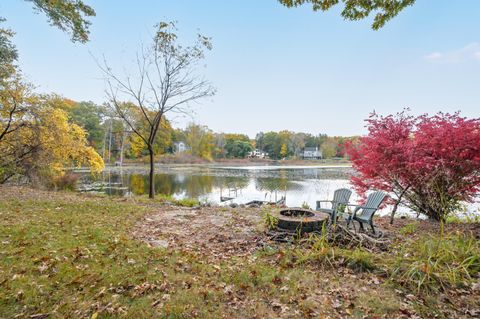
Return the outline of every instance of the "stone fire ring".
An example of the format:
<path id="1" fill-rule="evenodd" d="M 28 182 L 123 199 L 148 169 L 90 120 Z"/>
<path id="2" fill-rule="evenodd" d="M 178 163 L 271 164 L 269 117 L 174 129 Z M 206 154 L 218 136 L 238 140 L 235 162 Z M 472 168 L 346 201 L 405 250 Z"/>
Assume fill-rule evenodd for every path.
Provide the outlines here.
<path id="1" fill-rule="evenodd" d="M 278 219 L 277 227 L 284 230 L 293 231 L 299 231 L 302 233 L 306 233 L 316 231 L 321 231 L 324 224 L 329 219 L 329 215 L 325 213 L 316 211 L 309 210 L 301 208 L 287 208 L 279 211 L 276 215 Z"/>

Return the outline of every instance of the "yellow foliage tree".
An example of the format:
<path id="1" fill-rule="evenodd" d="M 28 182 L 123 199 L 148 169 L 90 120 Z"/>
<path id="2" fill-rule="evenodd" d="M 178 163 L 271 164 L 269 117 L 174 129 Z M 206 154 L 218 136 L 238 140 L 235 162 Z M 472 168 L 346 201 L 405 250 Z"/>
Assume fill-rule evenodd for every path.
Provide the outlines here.
<path id="1" fill-rule="evenodd" d="M 280 154 L 282 158 L 285 158 L 287 156 L 288 152 L 287 146 L 284 142 L 284 144 L 282 144 Z"/>
<path id="2" fill-rule="evenodd" d="M 31 86 L 22 82 L 21 77 L 17 75 L 9 80 L 2 81 L 0 88 L 0 141 L 0 183 L 4 182 L 17 175 L 26 177 L 31 182 L 45 182 L 50 183 L 63 174 L 66 168 L 88 166 L 93 173 L 100 172 L 104 167 L 103 160 L 93 148 L 88 145 L 85 131 L 79 126 L 69 122 L 64 99 L 57 96 L 39 95 L 31 93 Z"/>
<path id="3" fill-rule="evenodd" d="M 162 117 L 159 128 L 152 146 L 155 154 L 164 154 L 173 144 L 172 137 L 173 129 L 170 123 L 166 117 Z M 132 125 L 134 124 L 135 130 L 141 134 L 144 135 L 148 134 L 148 122 L 141 112 L 139 112 L 138 108 L 133 105 L 125 102 L 122 106 L 122 110 L 126 115 L 128 111 L 129 120 Z M 130 155 L 137 158 L 141 157 L 148 154 L 148 148 L 141 136 L 137 134 L 131 134 L 129 138 L 130 150 Z M 154 117 L 154 112 L 146 111 L 147 115 Z"/>
<path id="4" fill-rule="evenodd" d="M 212 132 L 208 128 L 204 126 L 198 125 L 191 123 L 186 129 L 185 135 L 187 144 L 190 148 L 191 154 L 208 160 L 212 160 L 212 154 L 214 147 L 214 137 Z"/>

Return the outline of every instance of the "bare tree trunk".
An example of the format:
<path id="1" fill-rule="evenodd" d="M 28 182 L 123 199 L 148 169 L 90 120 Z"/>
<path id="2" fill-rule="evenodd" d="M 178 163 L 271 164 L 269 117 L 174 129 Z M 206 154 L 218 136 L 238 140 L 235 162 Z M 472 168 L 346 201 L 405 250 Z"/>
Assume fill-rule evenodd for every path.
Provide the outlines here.
<path id="1" fill-rule="evenodd" d="M 106 161 L 106 146 L 107 142 L 108 130 L 109 129 L 108 127 L 105 129 L 105 133 L 103 141 L 102 154 L 102 159 L 103 159 L 105 163 Z"/>
<path id="2" fill-rule="evenodd" d="M 407 191 L 409 187 L 406 187 L 401 193 L 394 205 L 394 206 L 391 213 L 390 220 L 390 224 L 393 225 L 395 215 L 399 205 L 402 200 L 403 197 Z"/>
<path id="3" fill-rule="evenodd" d="M 124 154 L 124 150 L 125 138 L 126 132 L 124 128 L 123 127 L 123 123 L 122 125 L 123 130 L 122 133 L 121 143 L 120 158 L 120 166 L 123 166 Z"/>
<path id="4" fill-rule="evenodd" d="M 150 165 L 149 180 L 149 198 L 153 199 L 155 195 L 154 174 L 154 152 L 152 146 L 148 146 L 149 152 Z"/>
<path id="5" fill-rule="evenodd" d="M 111 153 L 112 137 L 112 118 L 110 118 L 109 135 L 108 153 L 108 163 L 111 164 Z"/>
<path id="6" fill-rule="evenodd" d="M 396 201 L 392 210 L 390 218 L 390 224 L 393 225 L 395 213 L 396 213 L 398 206 L 400 202 L 400 199 Z"/>

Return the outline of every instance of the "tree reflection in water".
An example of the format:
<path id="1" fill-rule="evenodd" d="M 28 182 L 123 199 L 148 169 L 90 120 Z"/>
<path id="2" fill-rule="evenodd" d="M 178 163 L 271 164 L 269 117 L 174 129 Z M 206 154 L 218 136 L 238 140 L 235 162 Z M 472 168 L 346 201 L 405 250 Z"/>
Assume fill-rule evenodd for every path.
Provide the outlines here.
<path id="1" fill-rule="evenodd" d="M 340 187 L 349 187 L 347 177 L 348 170 L 312 168 L 290 169 L 285 168 L 273 169 L 247 169 L 216 167 L 195 168 L 191 167 L 170 168 L 164 167 L 165 171 L 155 175 L 155 188 L 157 194 L 172 196 L 178 198 L 194 198 L 211 202 L 219 202 L 221 195 L 229 196 L 230 190 L 234 190 L 232 196 L 237 197 L 237 190 L 241 200 L 260 199 L 275 200 L 287 194 L 287 205 L 300 205 L 305 202 L 314 206 L 316 200 L 330 198 L 333 191 Z M 80 191 L 96 191 L 118 196 L 143 195 L 148 193 L 148 177 L 143 170 L 135 168 L 111 168 L 97 178 L 92 177 L 86 173 L 81 177 Z"/>
<path id="2" fill-rule="evenodd" d="M 178 173 L 180 174 L 155 174 L 155 189 L 157 194 L 172 195 L 190 198 L 197 198 L 204 196 L 213 192 L 215 188 L 233 187 L 237 189 L 241 189 L 247 187 L 250 181 L 248 177 L 232 177 L 205 175 L 192 175 Z M 142 195 L 148 193 L 148 176 L 141 174 L 131 174 L 129 180 L 129 188 L 134 195 Z"/>

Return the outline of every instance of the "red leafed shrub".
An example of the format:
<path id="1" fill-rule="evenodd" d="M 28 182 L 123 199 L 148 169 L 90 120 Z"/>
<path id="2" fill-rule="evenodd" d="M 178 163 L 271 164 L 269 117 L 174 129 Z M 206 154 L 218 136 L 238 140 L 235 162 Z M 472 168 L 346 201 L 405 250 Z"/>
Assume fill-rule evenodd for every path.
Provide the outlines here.
<path id="1" fill-rule="evenodd" d="M 360 194 L 364 194 L 369 189 L 374 188 L 388 192 L 395 201 L 395 209 L 400 202 L 412 209 L 425 215 L 434 220 L 443 220 L 451 213 L 458 209 L 462 201 L 471 202 L 480 190 L 480 119 L 469 119 L 462 117 L 458 113 L 452 114 L 439 113 L 433 116 L 422 115 L 416 118 L 403 112 L 395 115 L 381 116 L 374 114 L 367 120 L 368 135 L 360 138 L 358 143 L 348 145 L 347 152 L 358 174 L 352 178 L 353 185 Z"/>

